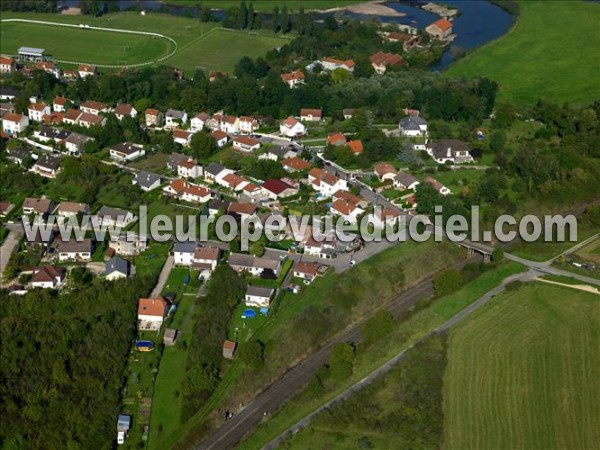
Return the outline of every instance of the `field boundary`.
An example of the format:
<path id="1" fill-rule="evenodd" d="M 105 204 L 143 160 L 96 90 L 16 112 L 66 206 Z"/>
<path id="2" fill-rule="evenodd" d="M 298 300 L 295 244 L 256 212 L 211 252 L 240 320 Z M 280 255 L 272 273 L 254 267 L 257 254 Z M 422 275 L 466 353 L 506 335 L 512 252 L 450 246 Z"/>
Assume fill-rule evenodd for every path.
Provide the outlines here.
<path id="1" fill-rule="evenodd" d="M 113 32 L 128 34 L 134 34 L 158 37 L 166 40 L 173 44 L 173 50 L 157 59 L 141 63 L 131 64 L 98 64 L 91 62 L 75 61 L 52 59 L 58 63 L 79 65 L 84 64 L 104 68 L 130 68 L 141 67 L 162 62 L 171 57 L 178 51 L 178 44 L 174 39 L 168 36 L 152 32 L 100 27 L 85 25 L 85 27 L 78 25 L 28 19 L 2 19 L 0 22 L 16 22 L 65 27 L 71 28 Z"/>

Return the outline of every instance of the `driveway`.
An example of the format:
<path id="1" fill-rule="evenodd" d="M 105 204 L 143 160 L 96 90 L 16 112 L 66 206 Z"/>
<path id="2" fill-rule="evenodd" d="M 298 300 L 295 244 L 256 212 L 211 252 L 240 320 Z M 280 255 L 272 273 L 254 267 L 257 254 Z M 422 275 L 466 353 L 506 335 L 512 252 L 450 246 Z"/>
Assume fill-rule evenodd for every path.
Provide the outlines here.
<path id="1" fill-rule="evenodd" d="M 17 227 L 10 229 L 0 249 L 0 281 L 3 277 L 3 275 L 6 268 L 10 259 L 11 255 L 14 250 L 18 245 L 21 239 L 22 234 Z M 4 284 L 1 285 L 4 287 Z"/>
<path id="2" fill-rule="evenodd" d="M 159 276 L 158 281 L 153 290 L 149 298 L 155 298 L 160 296 L 168 279 L 168 277 L 174 265 L 174 257 L 171 255 L 169 255 L 163 267 Z"/>

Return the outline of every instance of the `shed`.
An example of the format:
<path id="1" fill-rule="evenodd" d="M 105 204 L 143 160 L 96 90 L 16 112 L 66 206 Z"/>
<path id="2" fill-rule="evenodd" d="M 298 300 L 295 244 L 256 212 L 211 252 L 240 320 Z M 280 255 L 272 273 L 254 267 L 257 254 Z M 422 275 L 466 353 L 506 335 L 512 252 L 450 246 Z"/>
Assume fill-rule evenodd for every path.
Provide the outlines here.
<path id="1" fill-rule="evenodd" d="M 165 331 L 163 338 L 163 342 L 165 346 L 173 346 L 178 336 L 178 330 L 169 328 L 168 327 Z"/>
<path id="2" fill-rule="evenodd" d="M 237 344 L 235 341 L 227 340 L 225 340 L 223 346 L 223 357 L 227 359 L 233 359 Z"/>

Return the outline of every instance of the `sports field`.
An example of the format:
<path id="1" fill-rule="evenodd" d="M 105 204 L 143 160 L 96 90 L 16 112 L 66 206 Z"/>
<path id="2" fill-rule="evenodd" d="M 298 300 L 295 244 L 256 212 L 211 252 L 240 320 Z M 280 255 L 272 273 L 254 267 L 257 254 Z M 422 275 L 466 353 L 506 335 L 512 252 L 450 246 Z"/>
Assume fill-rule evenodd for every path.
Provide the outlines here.
<path id="1" fill-rule="evenodd" d="M 449 68 L 447 72 L 453 75 L 468 76 L 486 76 L 501 83 L 500 98 L 518 103 L 533 103 L 541 98 L 559 103 L 588 103 L 600 97 L 600 84 L 598 80 L 598 57 L 600 50 L 600 4 L 596 2 L 575 1 L 520 1 L 521 13 L 514 28 L 505 36 L 475 51 Z"/>
<path id="2" fill-rule="evenodd" d="M 449 342 L 448 363 L 444 384 L 445 446 L 449 449 L 585 449 L 600 448 L 600 384 L 597 377 L 600 372 L 600 296 L 562 287 L 538 283 L 525 286 L 513 293 L 503 293 L 452 331 Z"/>
<path id="3" fill-rule="evenodd" d="M 263 55 L 268 51 L 290 41 L 271 33 L 257 35 L 220 29 L 216 23 L 200 23 L 196 20 L 187 18 L 155 13 L 144 16 L 131 12 L 109 14 L 99 17 L 3 12 L 0 19 L 18 18 L 79 25 L 81 23 L 92 26 L 159 33 L 172 39 L 178 44 L 174 55 L 162 62 L 190 72 L 199 67 L 211 70 L 233 71 L 235 64 L 244 56 L 255 58 Z M 1 53 L 14 54 L 19 46 L 41 47 L 57 59 L 98 64 L 132 64 L 155 60 L 172 50 L 173 44 L 166 40 L 138 35 L 134 35 L 25 23 L 2 22 Z"/>
<path id="4" fill-rule="evenodd" d="M 19 22 L 3 22 L 1 30 L 1 40 L 0 51 L 4 54 L 16 54 L 19 47 L 23 46 L 45 48 L 46 54 L 54 59 L 68 61 L 97 64 L 135 64 L 155 60 L 169 53 L 174 47 L 170 41 L 151 36 L 85 29 Z"/>

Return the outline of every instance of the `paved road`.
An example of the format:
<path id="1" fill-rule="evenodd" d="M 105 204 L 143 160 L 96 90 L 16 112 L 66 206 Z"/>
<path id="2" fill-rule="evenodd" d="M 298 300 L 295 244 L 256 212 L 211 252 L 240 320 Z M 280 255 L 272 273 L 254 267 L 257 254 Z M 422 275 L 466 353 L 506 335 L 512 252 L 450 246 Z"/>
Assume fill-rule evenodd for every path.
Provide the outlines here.
<path id="1" fill-rule="evenodd" d="M 173 267 L 174 263 L 174 259 L 172 255 L 169 255 L 160 273 L 158 281 L 153 290 L 150 296 L 152 298 L 159 297 L 161 294 L 167 281 L 170 272 Z"/>
<path id="2" fill-rule="evenodd" d="M 332 347 L 339 342 L 360 342 L 360 334 L 363 324 L 371 315 L 367 314 L 364 320 L 356 324 L 347 331 L 335 337 L 288 372 L 259 395 L 245 408 L 197 447 L 203 449 L 225 449 L 233 447 L 239 441 L 263 419 L 263 413 L 276 411 L 284 404 L 316 374 L 319 367 L 328 362 Z M 433 294 L 433 277 L 429 277 L 392 301 L 385 307 L 396 318 L 409 309 L 419 300 Z M 476 261 L 478 256 L 461 261 L 453 266 L 459 268 L 468 263 Z"/>
<path id="3" fill-rule="evenodd" d="M 404 358 L 407 352 L 417 344 L 415 343 L 399 353 L 355 384 L 332 399 L 299 421 L 264 447 L 265 449 L 270 450 L 274 449 L 298 431 L 308 426 L 314 417 L 324 410 L 339 402 L 347 399 L 364 387 L 391 370 L 400 360 Z M 508 277 L 497 287 L 491 290 L 472 304 L 466 308 L 424 337 L 418 340 L 418 342 L 422 341 L 437 333 L 447 330 L 469 315 L 499 293 L 503 291 L 508 283 L 518 280 L 524 282 L 534 280 L 539 274 L 534 271 L 528 271 L 527 273 L 519 274 Z"/>
<path id="4" fill-rule="evenodd" d="M 11 255 L 14 250 L 18 245 L 23 235 L 21 227 L 8 227 L 7 225 L 8 232 L 2 245 L 0 249 L 0 281 L 2 281 L 4 272 L 7 266 L 10 259 Z M 0 286 L 4 287 L 4 283 Z"/>

